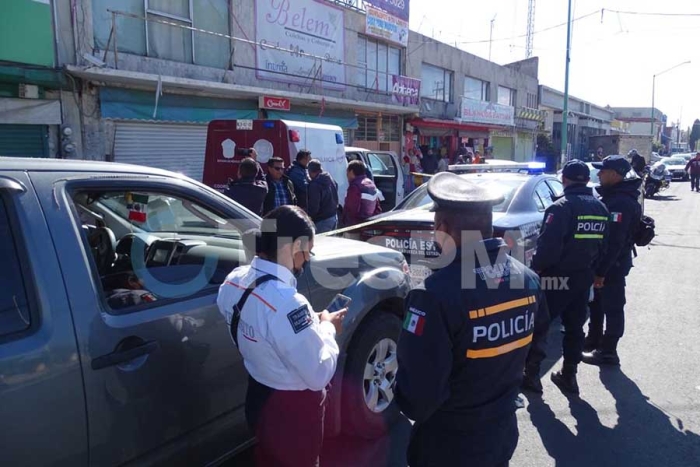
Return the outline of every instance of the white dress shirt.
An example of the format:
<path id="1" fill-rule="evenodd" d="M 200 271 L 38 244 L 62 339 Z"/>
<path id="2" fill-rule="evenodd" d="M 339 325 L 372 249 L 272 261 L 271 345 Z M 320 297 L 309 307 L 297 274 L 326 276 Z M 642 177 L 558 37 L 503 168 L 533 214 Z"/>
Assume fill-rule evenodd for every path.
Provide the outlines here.
<path id="1" fill-rule="evenodd" d="M 288 269 L 275 263 L 264 260 L 256 256 L 250 266 L 240 266 L 230 273 L 219 289 L 217 304 L 227 323 L 231 322 L 233 307 L 237 304 L 246 288 L 256 279 L 266 274 L 271 274 L 280 280 L 271 280 L 262 284 L 251 293 L 243 307 L 237 332 L 238 345 L 248 372 L 259 383 L 278 390 L 307 390 L 320 391 L 326 387 L 336 371 L 339 349 L 335 339 L 335 327 L 329 322 L 321 322 L 306 298 L 296 291 L 297 281 Z"/>

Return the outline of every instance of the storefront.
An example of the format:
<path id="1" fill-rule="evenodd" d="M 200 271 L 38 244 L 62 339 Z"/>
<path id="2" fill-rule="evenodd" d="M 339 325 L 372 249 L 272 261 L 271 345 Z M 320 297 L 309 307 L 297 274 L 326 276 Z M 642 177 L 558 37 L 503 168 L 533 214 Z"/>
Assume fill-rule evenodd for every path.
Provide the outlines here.
<path id="1" fill-rule="evenodd" d="M 490 144 L 491 148 L 491 156 L 495 159 L 514 160 L 514 135 L 512 131 L 506 130 L 497 130 L 491 132 Z"/>
<path id="2" fill-rule="evenodd" d="M 181 173 L 196 180 L 202 179 L 208 121 L 219 119 L 258 119 L 257 102 L 244 100 L 213 99 L 190 96 L 164 94 L 157 99 L 154 93 L 110 88 L 102 88 L 100 92 L 101 116 L 112 124 L 107 127 L 111 130 L 112 151 L 109 158 L 114 161 L 149 166 Z"/>
<path id="3" fill-rule="evenodd" d="M 58 152 L 58 137 L 59 127 L 62 123 L 61 110 L 61 105 L 59 100 L 42 99 L 38 98 L 0 98 L 0 156 L 17 157 L 51 157 Z"/>
<path id="4" fill-rule="evenodd" d="M 451 161 L 454 161 L 461 144 L 471 148 L 473 152 L 480 151 L 483 155 L 489 144 L 489 127 L 472 124 L 465 124 L 454 121 L 447 121 L 422 118 L 407 121 L 416 136 L 416 142 L 423 151 L 430 149 L 441 151 L 446 149 Z"/>
<path id="5" fill-rule="evenodd" d="M 381 151 L 392 151 L 401 155 L 402 147 L 402 139 L 403 117 L 399 115 L 393 115 L 376 113 L 358 112 L 357 115 L 358 128 L 353 131 L 346 145 Z"/>
<path id="6" fill-rule="evenodd" d="M 514 160 L 518 162 L 528 162 L 534 159 L 535 149 L 534 134 L 528 132 L 518 131 L 516 137 L 517 135 L 515 150 L 515 156 Z"/>

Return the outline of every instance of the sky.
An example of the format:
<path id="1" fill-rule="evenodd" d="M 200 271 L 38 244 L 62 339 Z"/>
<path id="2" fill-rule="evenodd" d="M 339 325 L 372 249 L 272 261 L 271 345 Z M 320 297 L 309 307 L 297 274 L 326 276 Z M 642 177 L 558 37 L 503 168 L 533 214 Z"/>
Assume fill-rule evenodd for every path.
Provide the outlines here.
<path id="1" fill-rule="evenodd" d="M 667 115 L 669 122 L 681 121 L 681 128 L 687 128 L 696 118 L 700 119 L 700 84 L 697 78 L 700 74 L 700 0 L 572 0 L 572 18 L 586 17 L 573 21 L 570 70 L 570 94 L 601 106 L 624 107 L 651 107 L 653 75 L 657 74 L 655 107 Z M 491 60 L 503 65 L 526 58 L 526 41 L 528 0 L 410 0 L 410 28 L 423 34 L 458 47 L 475 55 L 488 59 L 491 20 L 495 17 L 491 47 Z M 539 57 L 539 82 L 563 92 L 565 76 L 567 0 L 536 0 L 533 56 Z M 658 16 L 613 12 L 663 13 L 668 16 Z M 664 71 L 686 61 L 692 61 L 669 72 Z M 673 16 L 669 14 L 693 14 L 697 16 Z"/>

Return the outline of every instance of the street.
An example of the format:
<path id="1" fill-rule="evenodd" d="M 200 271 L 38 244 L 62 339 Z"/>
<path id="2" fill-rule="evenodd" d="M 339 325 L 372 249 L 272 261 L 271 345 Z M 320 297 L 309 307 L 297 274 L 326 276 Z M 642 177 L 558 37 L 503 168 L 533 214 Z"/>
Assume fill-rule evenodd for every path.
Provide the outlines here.
<path id="1" fill-rule="evenodd" d="M 655 199 L 646 201 L 646 214 L 655 218 L 657 236 L 650 246 L 641 250 L 628 280 L 626 315 L 626 333 L 620 344 L 621 369 L 602 369 L 581 364 L 579 371 L 580 398 L 566 398 L 550 381 L 549 374 L 561 365 L 561 336 L 558 323 L 554 323 L 550 331 L 549 359 L 545 362 L 543 380 L 545 391 L 543 397 L 526 397 L 526 407 L 518 411 L 520 441 L 510 466 L 516 467 L 653 466 L 700 466 L 700 341 L 696 338 L 700 327 L 698 275 L 698 262 L 700 246 L 700 193 L 691 192 L 688 183 L 674 182 L 671 188 Z M 344 438 L 327 440 L 324 451 L 323 467 L 378 466 L 405 466 L 405 450 L 411 425 L 404 419 L 383 439 L 373 442 Z M 231 467 L 252 465 L 248 453 L 228 463 Z"/>

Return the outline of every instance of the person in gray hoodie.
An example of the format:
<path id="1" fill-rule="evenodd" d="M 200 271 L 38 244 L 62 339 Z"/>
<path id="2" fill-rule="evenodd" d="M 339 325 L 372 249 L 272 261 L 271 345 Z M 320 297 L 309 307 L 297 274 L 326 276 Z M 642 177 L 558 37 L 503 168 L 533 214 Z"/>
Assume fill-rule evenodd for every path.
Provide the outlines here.
<path id="1" fill-rule="evenodd" d="M 331 231 L 336 229 L 337 225 L 338 197 L 338 185 L 328 172 L 323 171 L 320 160 L 313 159 L 308 164 L 308 169 L 310 180 L 308 187 L 308 202 L 307 211 L 309 216 L 313 221 L 315 225 L 317 234 Z"/>

